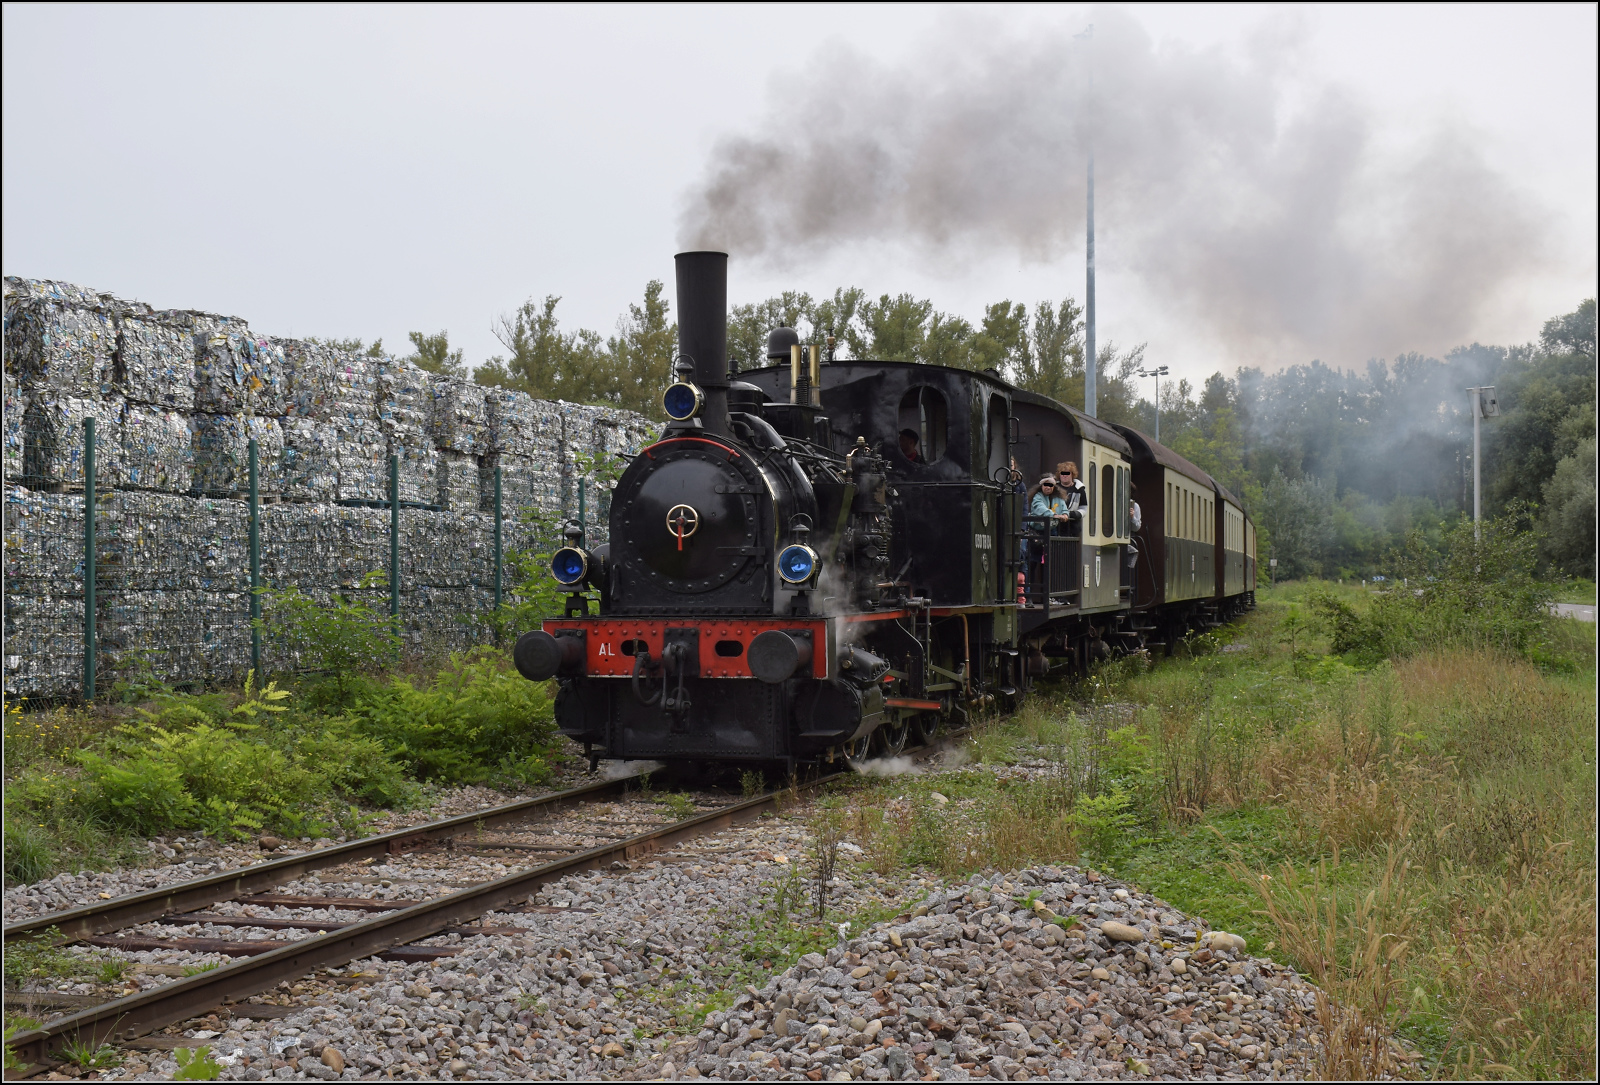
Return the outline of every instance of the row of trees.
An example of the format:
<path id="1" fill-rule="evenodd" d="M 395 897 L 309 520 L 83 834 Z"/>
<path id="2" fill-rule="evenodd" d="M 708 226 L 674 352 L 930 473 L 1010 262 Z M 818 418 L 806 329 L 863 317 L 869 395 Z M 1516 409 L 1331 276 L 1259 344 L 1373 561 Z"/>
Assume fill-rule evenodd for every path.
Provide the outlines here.
<path id="1" fill-rule="evenodd" d="M 1160 426 L 1163 442 L 1213 474 L 1244 501 L 1259 525 L 1263 555 L 1278 557 L 1280 575 L 1368 576 L 1383 571 L 1386 556 L 1415 528 L 1436 539 L 1472 507 L 1472 423 L 1466 387 L 1496 384 L 1503 417 L 1485 424 L 1483 478 L 1486 516 L 1520 509 L 1538 528 L 1546 562 L 1575 575 L 1595 575 L 1595 303 L 1592 298 L 1570 313 L 1547 322 L 1537 343 L 1511 347 L 1464 345 L 1441 359 L 1414 354 L 1368 362 L 1363 371 L 1343 370 L 1315 361 L 1270 373 L 1253 367 L 1212 374 L 1198 389 L 1186 380 L 1162 384 Z M 778 325 L 796 327 L 808 343 L 834 334 L 840 357 L 904 360 L 999 372 L 1017 385 L 1080 408 L 1085 400 L 1082 310 L 1072 297 L 1029 306 L 1007 300 L 988 305 L 976 324 L 910 294 L 873 296 L 849 286 L 822 297 L 791 291 L 730 310 L 729 351 L 734 370 L 763 366 L 767 333 Z M 555 294 L 498 318 L 493 331 L 507 352 L 478 366 L 472 376 L 481 384 L 519 388 L 539 398 L 612 405 L 659 417 L 659 392 L 669 381 L 677 333 L 661 283 L 653 279 L 610 334 L 561 327 Z M 1144 347 L 1099 349 L 1097 399 L 1100 418 L 1152 431 L 1157 406 L 1140 392 Z M 435 372 L 465 372 L 464 360 L 445 335 L 412 332 L 413 362 Z"/>

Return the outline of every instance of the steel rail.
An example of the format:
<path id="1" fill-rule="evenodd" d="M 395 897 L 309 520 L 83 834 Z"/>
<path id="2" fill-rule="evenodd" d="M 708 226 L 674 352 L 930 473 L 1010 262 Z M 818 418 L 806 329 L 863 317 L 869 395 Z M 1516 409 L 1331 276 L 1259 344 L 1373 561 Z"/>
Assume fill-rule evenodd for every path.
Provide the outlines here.
<path id="1" fill-rule="evenodd" d="M 484 914 L 523 901 L 539 886 L 580 870 L 607 867 L 613 862 L 644 858 L 677 842 L 753 819 L 783 802 L 792 789 L 781 789 L 656 830 L 601 845 L 578 854 L 351 925 L 337 931 L 315 934 L 282 947 L 74 1014 L 12 1038 L 8 1045 L 33 1072 L 50 1056 L 50 1050 L 72 1040 L 94 1048 L 113 1039 L 127 1040 L 266 990 L 317 969 L 340 966 L 430 936 Z M 847 770 L 797 785 L 794 791 L 808 790 L 854 775 Z M 472 824 L 480 815 L 466 815 L 433 826 Z M 416 833 L 431 827 L 424 826 L 403 832 Z"/>
<path id="2" fill-rule="evenodd" d="M 475 812 L 413 826 L 316 851 L 312 851 L 69 910 L 59 911 L 3 927 L 4 941 L 57 928 L 69 940 L 103 934 L 178 913 L 191 912 L 211 904 L 268 890 L 312 871 L 351 862 L 372 855 L 395 853 L 437 840 L 446 839 L 479 824 L 497 824 L 536 812 L 559 809 L 625 793 L 628 776 Z"/>

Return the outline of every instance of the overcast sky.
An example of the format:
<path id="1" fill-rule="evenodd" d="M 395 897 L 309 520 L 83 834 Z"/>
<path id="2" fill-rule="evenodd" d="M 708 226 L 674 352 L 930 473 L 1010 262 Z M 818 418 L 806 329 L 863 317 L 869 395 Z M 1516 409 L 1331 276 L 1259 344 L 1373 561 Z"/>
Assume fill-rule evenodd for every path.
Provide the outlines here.
<path id="1" fill-rule="evenodd" d="M 559 293 L 565 322 L 607 332 L 651 277 L 671 281 L 672 253 L 701 235 L 731 238 L 730 297 L 738 303 L 787 289 L 914 292 L 975 321 L 988 301 L 1083 297 L 1083 215 L 1078 144 L 1037 135 L 1056 115 L 1071 124 L 1077 83 L 1050 74 L 1056 51 L 1071 70 L 1072 35 L 1096 23 L 1097 89 L 1121 102 L 1158 83 L 1143 111 L 1103 106 L 1100 135 L 1099 334 L 1193 378 L 1245 362 L 1273 366 L 1317 358 L 1342 366 L 1471 341 L 1519 342 L 1596 290 L 1596 6 L 943 8 L 935 7 L 79 7 L 4 6 L 3 273 L 73 281 L 159 306 L 237 313 L 266 334 L 377 337 L 399 350 L 408 330 L 447 330 L 473 365 L 500 351 L 490 322 L 528 298 Z M 786 148 L 790 127 L 811 142 L 800 167 L 896 181 L 925 212 L 904 219 L 891 194 L 865 213 L 768 231 L 759 243 L 737 233 L 705 193 L 733 168 L 745 202 L 805 198 L 752 172 L 739 147 Z M 1030 113 L 1026 140 L 999 115 L 952 143 L 923 138 L 994 85 L 1006 109 Z M 1151 158 L 1169 114 L 1214 83 L 1228 86 L 1229 104 L 1197 108 L 1185 157 Z M 818 124 L 852 132 L 918 144 L 907 160 L 817 151 Z M 926 177 L 963 176 L 970 200 L 917 195 Z M 1254 213 L 1262 204 L 1304 206 L 1293 229 Z M 1299 196 L 1332 173 L 1348 178 L 1329 203 Z M 972 158 L 1008 176 L 990 191 Z"/>

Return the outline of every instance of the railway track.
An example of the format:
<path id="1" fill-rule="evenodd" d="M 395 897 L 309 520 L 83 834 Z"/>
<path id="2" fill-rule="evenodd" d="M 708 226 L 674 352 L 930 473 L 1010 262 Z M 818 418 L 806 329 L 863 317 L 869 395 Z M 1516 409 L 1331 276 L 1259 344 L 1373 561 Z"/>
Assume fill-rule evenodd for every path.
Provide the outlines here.
<path id="1" fill-rule="evenodd" d="M 694 815 L 679 819 L 658 804 L 641 801 L 636 777 L 607 781 L 408 828 L 11 924 L 4 928 L 5 942 L 60 933 L 60 941 L 137 953 L 143 951 L 226 956 L 229 962 L 98 1005 L 88 1005 L 15 1037 L 7 1044 L 28 1069 L 7 1077 L 28 1076 L 59 1064 L 53 1055 L 70 1043 L 93 1050 L 105 1043 L 128 1043 L 167 1027 L 261 994 L 317 971 L 372 957 L 421 961 L 455 955 L 461 949 L 438 938 L 520 933 L 527 928 L 472 922 L 488 914 L 532 916 L 557 909 L 532 903 L 539 887 L 585 869 L 602 869 L 639 860 L 691 838 L 755 819 L 793 795 L 850 775 L 843 771 L 745 800 L 699 792 Z M 461 885 L 461 867 L 496 868 L 503 859 L 510 872 Z M 315 893 L 325 874 L 333 886 L 370 886 L 371 895 L 335 896 Z M 239 1006 L 240 1015 L 272 1016 L 279 1007 Z"/>

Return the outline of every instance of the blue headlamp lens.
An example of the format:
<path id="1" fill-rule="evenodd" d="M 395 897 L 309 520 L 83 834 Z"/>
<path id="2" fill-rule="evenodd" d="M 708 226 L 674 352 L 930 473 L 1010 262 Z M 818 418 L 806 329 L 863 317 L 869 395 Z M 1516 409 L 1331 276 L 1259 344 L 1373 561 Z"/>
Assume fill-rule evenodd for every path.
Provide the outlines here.
<path id="1" fill-rule="evenodd" d="M 675 421 L 682 421 L 694 417 L 699 411 L 703 403 L 703 396 L 700 390 L 692 384 L 679 382 L 669 386 L 663 394 L 663 406 L 668 416 Z"/>
<path id="2" fill-rule="evenodd" d="M 552 571 L 557 581 L 564 585 L 574 585 L 580 583 L 587 573 L 588 559 L 584 551 L 573 547 L 562 547 L 552 556 L 551 563 Z"/>
<path id="3" fill-rule="evenodd" d="M 787 582 L 793 584 L 801 583 L 809 579 L 817 569 L 818 561 L 816 553 L 810 547 L 800 544 L 794 544 L 784 549 L 780 554 L 778 560 L 778 569 L 780 576 Z"/>

